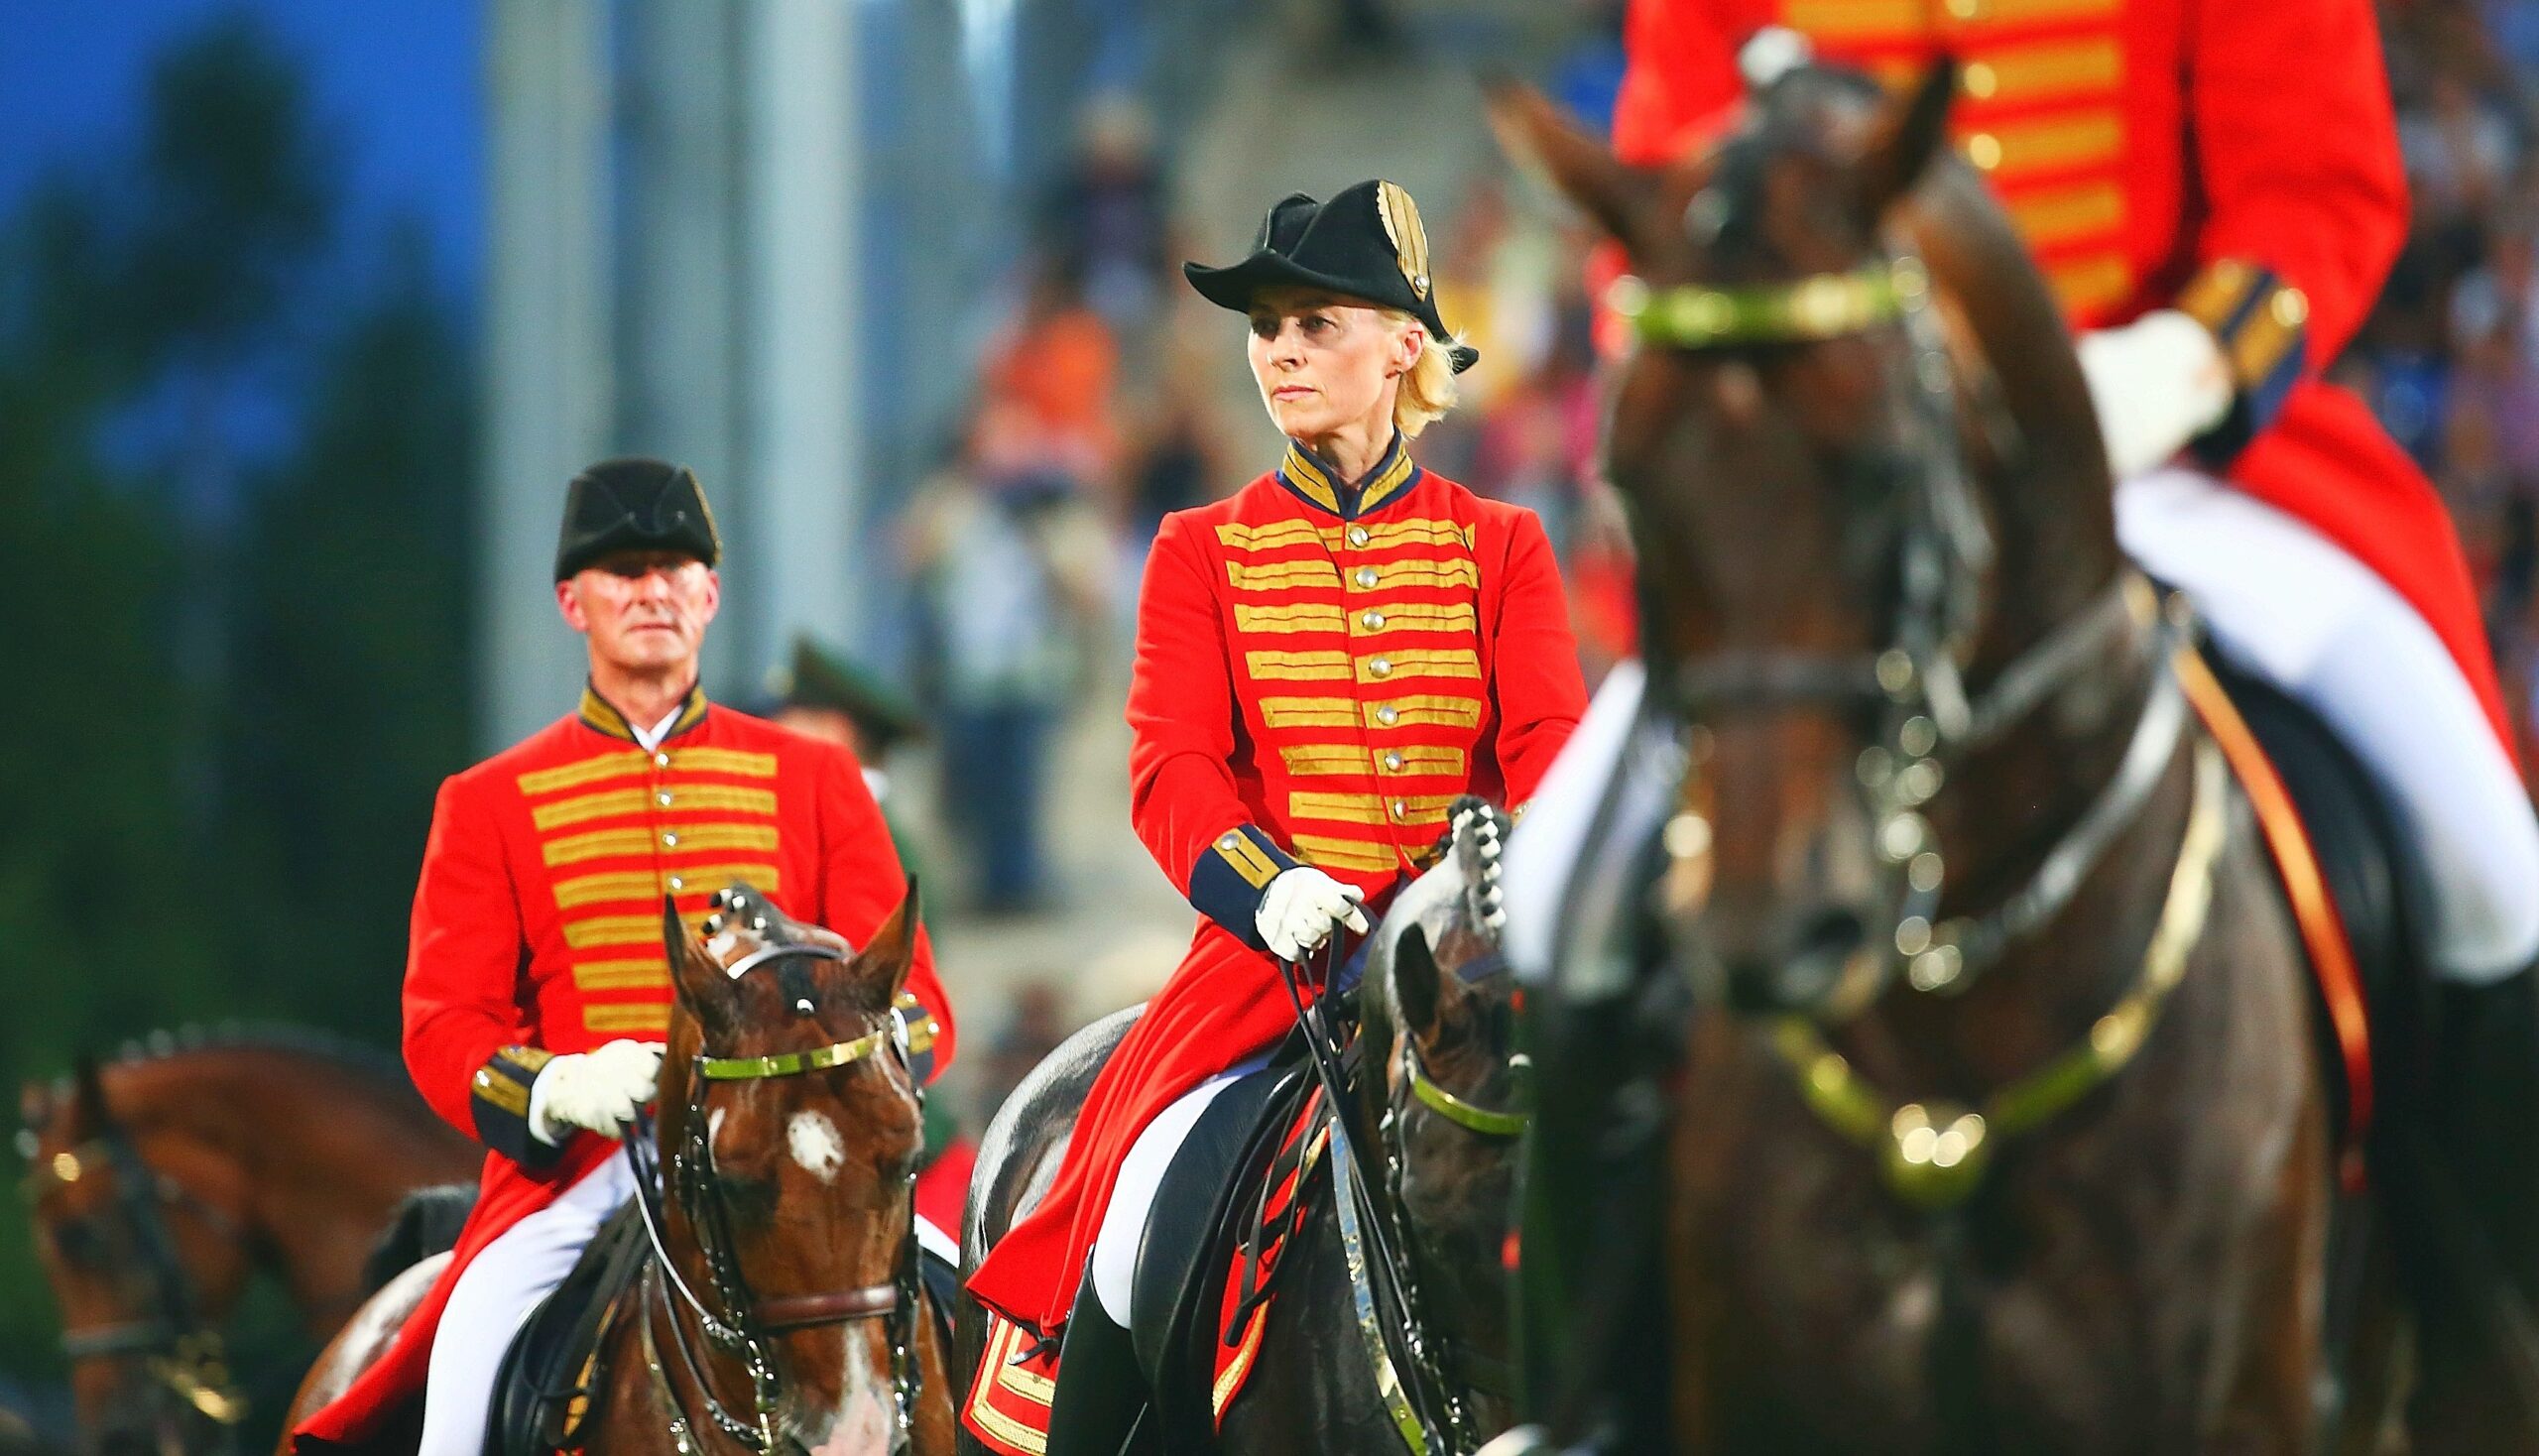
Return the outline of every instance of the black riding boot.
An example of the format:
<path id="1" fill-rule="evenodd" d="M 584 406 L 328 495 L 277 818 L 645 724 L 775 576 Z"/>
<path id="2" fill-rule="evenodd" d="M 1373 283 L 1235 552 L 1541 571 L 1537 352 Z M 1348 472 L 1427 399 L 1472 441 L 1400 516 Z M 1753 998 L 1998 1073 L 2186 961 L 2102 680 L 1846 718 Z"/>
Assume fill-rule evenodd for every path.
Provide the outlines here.
<path id="1" fill-rule="evenodd" d="M 2426 1377 L 2463 1415 L 2463 1429 L 2516 1430 L 2539 1438 L 2539 969 L 2527 969 L 2491 986 L 2440 985 L 2434 1100 L 2430 1110 L 2444 1177 L 2459 1204 L 2447 1238 L 2450 1279 L 2466 1279 L 2436 1294 L 2446 1306 L 2424 1321 Z M 2419 1449 L 2483 1449 L 2465 1445 Z"/>
<path id="2" fill-rule="evenodd" d="M 1134 1435 L 1150 1397 L 1129 1332 L 1111 1320 L 1093 1289 L 1089 1273 L 1063 1335 L 1056 1390 L 1050 1414 L 1046 1456 L 1120 1456 Z"/>

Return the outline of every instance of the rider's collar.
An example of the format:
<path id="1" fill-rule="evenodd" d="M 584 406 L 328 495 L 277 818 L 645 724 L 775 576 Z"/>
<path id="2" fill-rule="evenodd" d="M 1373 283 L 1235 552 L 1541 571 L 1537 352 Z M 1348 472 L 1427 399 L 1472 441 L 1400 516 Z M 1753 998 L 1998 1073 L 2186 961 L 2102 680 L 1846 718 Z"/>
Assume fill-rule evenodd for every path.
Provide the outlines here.
<path id="1" fill-rule="evenodd" d="M 631 743 L 639 742 L 638 736 L 621 711 L 602 696 L 586 681 L 577 712 L 583 724 L 599 733 Z M 662 738 L 663 743 L 687 731 L 704 719 L 708 705 L 700 684 L 692 686 L 675 718 Z"/>
<path id="2" fill-rule="evenodd" d="M 1280 485 L 1304 501 L 1343 520 L 1352 520 L 1382 508 L 1407 491 L 1422 474 L 1408 456 L 1402 435 L 1396 430 L 1379 464 L 1354 486 L 1339 484 L 1342 475 L 1332 464 L 1292 437 L 1274 476 Z"/>

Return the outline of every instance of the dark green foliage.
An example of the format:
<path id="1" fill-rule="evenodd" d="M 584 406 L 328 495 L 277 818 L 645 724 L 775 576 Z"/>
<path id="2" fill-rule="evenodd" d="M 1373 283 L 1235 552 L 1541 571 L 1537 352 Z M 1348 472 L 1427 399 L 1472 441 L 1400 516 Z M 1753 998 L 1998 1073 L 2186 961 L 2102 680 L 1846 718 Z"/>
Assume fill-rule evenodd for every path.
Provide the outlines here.
<path id="1" fill-rule="evenodd" d="M 456 315 L 411 241 L 337 257 L 332 157 L 294 61 L 248 20 L 224 18 L 170 51 L 156 65 L 137 145 L 87 153 L 0 212 L 0 660 L 17 732 L 0 765 L 0 1090 L 66 1070 L 73 1057 L 179 1022 L 255 1016 L 316 1025 L 392 1046 L 409 902 L 436 782 L 467 761 L 466 589 L 474 386 Z M 31 1259 L 25 1214 L 0 1209 L 0 1385 L 58 1377 L 53 1310 Z M 261 463 L 237 459 L 222 420 L 248 373 L 298 422 L 288 444 Z M 277 1350 L 237 1349 L 251 1379 L 279 1360 Z"/>

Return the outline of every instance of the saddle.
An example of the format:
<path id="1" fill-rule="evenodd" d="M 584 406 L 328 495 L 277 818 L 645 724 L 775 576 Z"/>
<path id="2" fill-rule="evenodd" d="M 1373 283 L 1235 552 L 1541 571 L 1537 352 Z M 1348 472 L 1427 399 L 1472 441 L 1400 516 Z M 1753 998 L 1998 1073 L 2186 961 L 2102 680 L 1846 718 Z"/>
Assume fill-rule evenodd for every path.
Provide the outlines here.
<path id="1" fill-rule="evenodd" d="M 544 1456 L 574 1447 L 576 1435 L 594 1414 L 609 1374 L 599 1360 L 599 1351 L 651 1253 L 639 1212 L 629 1201 L 604 1221 L 564 1279 L 530 1314 L 511 1343 L 497 1374 L 484 1448 L 489 1456 Z"/>

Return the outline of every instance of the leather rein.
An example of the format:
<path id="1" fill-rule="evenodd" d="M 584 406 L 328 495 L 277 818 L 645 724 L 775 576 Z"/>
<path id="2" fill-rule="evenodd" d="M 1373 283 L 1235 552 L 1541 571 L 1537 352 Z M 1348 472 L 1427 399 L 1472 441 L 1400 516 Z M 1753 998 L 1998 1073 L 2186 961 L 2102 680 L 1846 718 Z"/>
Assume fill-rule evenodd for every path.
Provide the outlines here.
<path id="1" fill-rule="evenodd" d="M 639 1313 L 648 1367 L 670 1411 L 670 1429 L 679 1452 L 693 1452 L 696 1435 L 660 1357 L 652 1316 L 657 1307 L 668 1313 L 671 1347 L 718 1432 L 754 1452 L 773 1453 L 783 1446 L 775 1421 L 784 1395 L 772 1341 L 783 1334 L 869 1319 L 888 1319 L 893 1352 L 894 1453 L 909 1450 L 922 1378 L 915 1348 L 920 1257 L 912 1208 L 898 1267 L 891 1280 L 839 1290 L 767 1297 L 749 1289 L 733 1249 L 730 1215 L 716 1171 L 704 1100 L 711 1083 L 776 1079 L 855 1066 L 887 1051 L 907 1066 L 908 1030 L 896 1008 L 885 1024 L 860 1036 L 807 1050 L 746 1057 L 696 1056 L 691 1066 L 681 1145 L 665 1180 L 658 1163 L 652 1120 L 640 1117 L 623 1141 L 636 1183 L 636 1201 L 653 1251 Z M 677 1313 L 683 1304 L 711 1345 L 739 1359 L 754 1389 L 751 1419 L 736 1415 L 719 1400 Z M 719 1314 L 689 1286 L 670 1256 L 664 1233 L 663 1189 L 685 1211 L 715 1290 Z M 730 967 L 731 975 L 785 957 L 844 960 L 845 952 L 825 944 L 786 943 L 767 946 Z"/>

